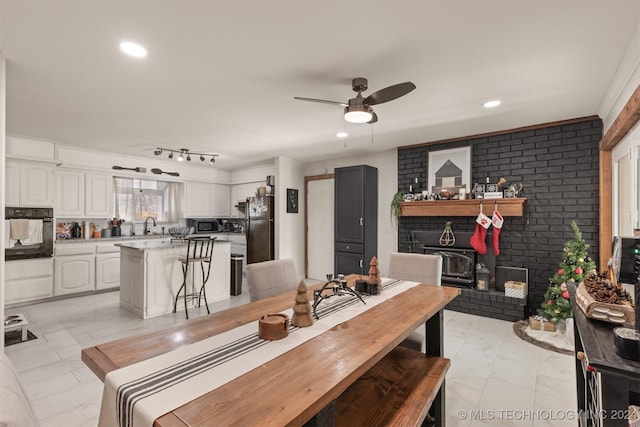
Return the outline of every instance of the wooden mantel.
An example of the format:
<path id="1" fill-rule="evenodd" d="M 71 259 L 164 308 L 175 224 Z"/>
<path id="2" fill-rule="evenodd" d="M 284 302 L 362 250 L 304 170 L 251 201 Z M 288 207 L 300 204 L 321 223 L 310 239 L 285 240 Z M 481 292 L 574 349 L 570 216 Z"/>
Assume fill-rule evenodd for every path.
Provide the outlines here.
<path id="1" fill-rule="evenodd" d="M 526 198 L 504 198 L 502 199 L 485 199 L 446 200 L 428 201 L 422 201 L 402 202 L 400 216 L 406 217 L 417 216 L 465 216 L 474 217 L 478 215 L 480 211 L 480 204 L 484 214 L 491 217 L 496 206 L 502 216 L 523 216 Z"/>

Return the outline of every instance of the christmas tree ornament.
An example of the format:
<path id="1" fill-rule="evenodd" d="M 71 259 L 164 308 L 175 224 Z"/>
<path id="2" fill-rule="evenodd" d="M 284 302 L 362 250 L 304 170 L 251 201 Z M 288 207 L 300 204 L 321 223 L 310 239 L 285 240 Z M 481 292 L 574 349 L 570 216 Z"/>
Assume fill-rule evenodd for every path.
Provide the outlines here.
<path id="1" fill-rule="evenodd" d="M 486 238 L 487 230 L 491 224 L 491 219 L 483 213 L 481 211 L 476 220 L 476 228 L 474 233 L 470 239 L 470 243 L 473 248 L 479 253 L 483 255 L 487 253 L 486 242 Z"/>
<path id="2" fill-rule="evenodd" d="M 290 323 L 294 326 L 303 327 L 309 326 L 313 324 L 312 313 L 312 308 L 307 293 L 307 288 L 303 280 L 301 280 L 298 287 L 293 308 L 293 315 Z"/>
<path id="3" fill-rule="evenodd" d="M 504 221 L 502 216 L 497 209 L 493 211 L 492 220 L 493 229 L 492 238 L 492 245 L 496 256 L 500 254 L 499 245 L 499 237 Z"/>
<path id="4" fill-rule="evenodd" d="M 575 272 L 575 273 L 579 275 L 583 273 L 583 271 L 581 267 L 576 267 Z"/>

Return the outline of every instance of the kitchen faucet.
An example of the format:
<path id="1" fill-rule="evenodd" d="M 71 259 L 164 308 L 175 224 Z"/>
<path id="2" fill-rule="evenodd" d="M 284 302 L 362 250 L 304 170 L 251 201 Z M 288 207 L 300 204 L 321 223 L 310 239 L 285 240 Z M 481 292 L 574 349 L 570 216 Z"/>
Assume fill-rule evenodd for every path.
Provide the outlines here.
<path id="1" fill-rule="evenodd" d="M 150 218 L 153 222 L 153 227 L 157 226 L 156 219 L 150 216 L 145 219 L 144 224 L 143 234 L 146 235 L 148 235 L 149 234 L 148 221 Z"/>

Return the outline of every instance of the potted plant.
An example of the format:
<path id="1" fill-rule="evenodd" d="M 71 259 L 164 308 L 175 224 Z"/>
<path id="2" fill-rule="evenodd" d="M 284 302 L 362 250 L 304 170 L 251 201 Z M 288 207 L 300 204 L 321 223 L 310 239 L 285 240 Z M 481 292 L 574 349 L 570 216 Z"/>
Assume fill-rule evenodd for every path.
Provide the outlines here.
<path id="1" fill-rule="evenodd" d="M 393 197 L 390 206 L 390 212 L 392 224 L 395 219 L 395 223 L 397 226 L 401 211 L 401 202 L 403 201 L 404 195 L 402 192 L 396 192 Z"/>

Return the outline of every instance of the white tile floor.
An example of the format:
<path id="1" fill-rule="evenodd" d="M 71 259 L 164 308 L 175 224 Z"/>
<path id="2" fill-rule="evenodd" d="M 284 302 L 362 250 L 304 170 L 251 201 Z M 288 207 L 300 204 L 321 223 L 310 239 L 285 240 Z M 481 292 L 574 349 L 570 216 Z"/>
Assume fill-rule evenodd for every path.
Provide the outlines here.
<path id="1" fill-rule="evenodd" d="M 446 409 L 448 426 L 576 426 L 576 396 L 573 358 L 536 347 L 519 339 L 512 331 L 512 323 L 453 312 L 445 310 L 445 355 L 453 361 L 446 380 Z M 96 426 L 103 385 L 80 360 L 80 349 L 119 338 L 185 322 L 184 314 L 168 315 L 144 321 L 119 308 L 119 292 L 109 292 L 100 294 L 7 309 L 5 314 L 24 313 L 30 321 L 30 329 L 39 339 L 4 348 L 18 370 L 20 378 L 32 402 L 43 427 Z M 248 302 L 247 292 L 226 302 L 210 304 L 210 308 L 215 311 Z M 195 310 L 190 310 L 192 318 L 196 316 Z M 200 315 L 207 313 L 202 307 Z"/>

